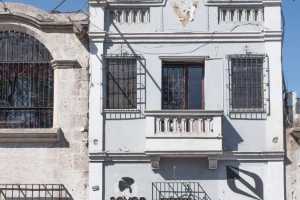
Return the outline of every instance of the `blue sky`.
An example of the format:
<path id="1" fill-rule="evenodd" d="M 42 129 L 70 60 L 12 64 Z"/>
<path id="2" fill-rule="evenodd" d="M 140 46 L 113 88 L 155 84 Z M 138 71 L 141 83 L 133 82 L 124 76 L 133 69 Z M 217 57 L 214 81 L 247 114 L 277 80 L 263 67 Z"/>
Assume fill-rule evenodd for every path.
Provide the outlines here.
<path id="1" fill-rule="evenodd" d="M 27 4 L 31 4 L 35 6 L 39 7 L 46 10 L 51 10 L 57 6 L 62 0 L 3 0 L 6 2 L 18 2 Z M 89 0 L 66 0 L 66 2 L 61 6 L 59 10 L 62 11 L 72 11 L 81 9 L 87 7 L 87 1 Z"/>
<path id="2" fill-rule="evenodd" d="M 300 0 L 282 0 L 283 4 L 285 19 L 285 30 L 284 53 L 284 70 L 286 82 L 289 90 L 293 90 L 297 92 L 300 97 L 300 34 Z M 17 2 L 28 3 L 47 10 L 51 10 L 62 1 L 60 0 L 6 0 L 12 2 Z M 70 11 L 82 9 L 87 7 L 87 0 L 67 0 L 65 4 L 59 8 L 62 11 Z"/>
<path id="3" fill-rule="evenodd" d="M 297 92 L 299 97 L 300 95 L 300 57 L 300 9 L 300 0 L 283 0 L 284 2 L 285 27 L 285 31 L 284 52 L 284 66 L 285 78 L 289 89 Z"/>

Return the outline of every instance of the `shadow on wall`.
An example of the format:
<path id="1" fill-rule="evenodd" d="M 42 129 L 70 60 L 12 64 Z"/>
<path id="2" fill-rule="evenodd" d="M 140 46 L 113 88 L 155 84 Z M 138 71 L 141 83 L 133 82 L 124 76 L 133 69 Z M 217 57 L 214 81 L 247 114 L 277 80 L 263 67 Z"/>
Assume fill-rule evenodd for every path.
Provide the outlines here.
<path id="1" fill-rule="evenodd" d="M 223 147 L 224 151 L 237 151 L 238 149 L 238 145 L 243 142 L 243 140 L 239 134 L 228 119 L 227 117 L 224 117 L 223 122 Z"/>
<path id="2" fill-rule="evenodd" d="M 262 180 L 257 174 L 235 167 L 231 166 L 227 166 L 226 168 L 227 178 L 227 184 L 232 191 L 239 194 L 255 199 L 259 200 L 263 200 L 263 189 L 264 189 Z M 254 182 L 254 186 L 252 185 L 244 178 L 245 176 L 251 178 Z M 244 189 L 239 188 L 238 184 L 242 184 L 248 191 L 242 190 Z"/>
<path id="3" fill-rule="evenodd" d="M 264 188 L 262 179 L 258 175 L 254 173 L 240 168 L 240 162 L 236 161 L 228 162 L 219 161 L 219 166 L 218 170 L 208 170 L 208 163 L 207 159 L 195 158 L 177 159 L 173 159 L 161 159 L 160 169 L 155 171 L 155 172 L 163 177 L 167 181 L 195 181 L 204 180 L 202 181 L 211 180 L 226 180 L 228 188 L 234 193 L 241 196 L 248 197 L 259 200 L 264 200 L 263 196 Z M 212 191 L 207 191 L 209 195 Z"/>
<path id="4" fill-rule="evenodd" d="M 222 169 L 224 164 L 220 162 L 219 164 L 220 170 L 216 171 L 217 170 L 208 170 L 208 160 L 204 158 L 189 158 L 179 159 L 165 158 L 160 160 L 160 168 L 159 170 L 155 170 L 155 172 L 163 177 L 163 179 L 168 181 L 171 180 L 196 180 L 194 181 L 201 180 L 225 180 L 227 179 L 226 175 L 226 171 Z M 239 164 L 240 163 L 236 162 L 234 162 L 230 164 L 238 168 Z"/>

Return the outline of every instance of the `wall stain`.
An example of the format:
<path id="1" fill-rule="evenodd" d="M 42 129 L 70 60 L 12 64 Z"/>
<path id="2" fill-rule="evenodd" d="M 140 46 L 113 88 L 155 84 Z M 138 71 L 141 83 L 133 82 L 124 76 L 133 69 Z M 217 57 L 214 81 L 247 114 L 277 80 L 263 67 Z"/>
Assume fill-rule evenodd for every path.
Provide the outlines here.
<path id="1" fill-rule="evenodd" d="M 192 22 L 194 19 L 195 13 L 198 7 L 199 7 L 198 3 L 199 5 L 200 0 L 172 0 L 172 6 L 176 15 L 178 19 L 184 27 L 190 22 Z"/>

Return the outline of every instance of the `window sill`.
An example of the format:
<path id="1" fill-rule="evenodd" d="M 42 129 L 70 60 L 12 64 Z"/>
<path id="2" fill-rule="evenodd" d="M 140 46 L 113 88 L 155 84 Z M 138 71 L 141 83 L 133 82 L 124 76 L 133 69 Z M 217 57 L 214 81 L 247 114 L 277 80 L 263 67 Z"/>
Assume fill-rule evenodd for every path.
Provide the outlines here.
<path id="1" fill-rule="evenodd" d="M 138 109 L 104 109 L 104 113 L 139 113 L 142 112 Z"/>
<path id="2" fill-rule="evenodd" d="M 60 140 L 61 130 L 60 128 L 31 128 L 24 128 L 26 129 L 20 128 L 13 129 L 15 128 L 11 129 L 0 129 L 0 143 L 51 143 L 55 143 L 59 141 Z"/>

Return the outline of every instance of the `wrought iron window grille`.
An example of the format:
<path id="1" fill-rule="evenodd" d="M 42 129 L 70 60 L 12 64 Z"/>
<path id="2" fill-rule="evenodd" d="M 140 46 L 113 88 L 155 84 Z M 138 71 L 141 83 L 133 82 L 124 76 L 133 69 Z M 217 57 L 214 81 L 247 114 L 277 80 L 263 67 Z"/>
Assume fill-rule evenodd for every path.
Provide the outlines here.
<path id="1" fill-rule="evenodd" d="M 230 117 L 236 119 L 265 119 L 270 113 L 270 107 L 269 81 L 269 60 L 267 55 L 257 54 L 239 54 L 237 55 L 232 55 L 228 56 L 228 63 L 229 85 L 229 93 Z"/>
<path id="2" fill-rule="evenodd" d="M 152 183 L 152 200 L 211 200 L 211 199 L 199 182 L 156 182 Z"/>
<path id="3" fill-rule="evenodd" d="M 143 118 L 143 112 L 145 108 L 146 102 L 146 60 L 142 56 L 131 54 L 110 54 L 103 56 L 105 61 L 103 81 L 104 85 L 103 89 L 104 91 L 104 112 L 106 116 L 106 119 L 122 119 Z"/>
<path id="4" fill-rule="evenodd" d="M 0 113 L 0 128 L 51 128 L 53 121 L 53 89 L 54 73 L 50 63 L 52 58 L 46 47 L 33 37 L 24 33 L 13 31 L 0 32 Z"/>
<path id="5" fill-rule="evenodd" d="M 3 200 L 31 200 L 35 199 L 52 200 L 73 200 L 73 199 L 71 195 L 64 185 L 58 184 L 0 184 L 0 199 Z"/>

